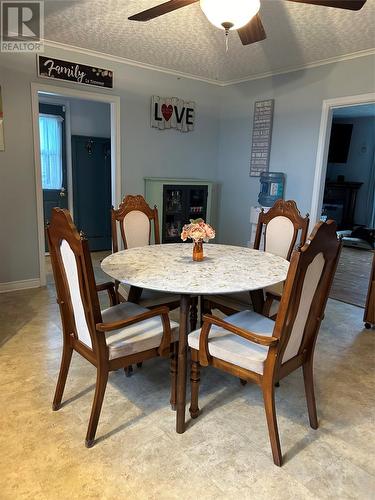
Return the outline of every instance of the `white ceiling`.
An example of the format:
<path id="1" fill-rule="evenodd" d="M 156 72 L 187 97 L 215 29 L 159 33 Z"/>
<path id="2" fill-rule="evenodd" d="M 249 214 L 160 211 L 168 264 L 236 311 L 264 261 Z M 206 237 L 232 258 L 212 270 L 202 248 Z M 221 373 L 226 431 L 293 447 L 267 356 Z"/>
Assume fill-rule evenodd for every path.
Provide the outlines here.
<path id="1" fill-rule="evenodd" d="M 230 33 L 229 52 L 225 52 L 224 34 L 209 23 L 200 9 L 199 2 L 145 23 L 127 21 L 128 16 L 163 2 L 163 0 L 45 0 L 45 39 L 125 58 L 141 63 L 221 82 L 250 78 L 270 72 L 278 72 L 373 48 L 375 44 L 375 0 L 368 0 L 362 10 L 356 12 L 318 6 L 305 5 L 283 0 L 261 0 L 260 15 L 267 34 L 267 40 L 243 47 L 236 32 Z"/>

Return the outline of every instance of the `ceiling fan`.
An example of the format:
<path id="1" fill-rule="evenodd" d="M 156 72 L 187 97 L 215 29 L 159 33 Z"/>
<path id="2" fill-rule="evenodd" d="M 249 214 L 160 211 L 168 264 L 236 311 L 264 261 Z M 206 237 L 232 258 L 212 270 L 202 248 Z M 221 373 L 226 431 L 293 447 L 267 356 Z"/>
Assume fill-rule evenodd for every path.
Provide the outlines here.
<path id="1" fill-rule="evenodd" d="M 161 4 L 131 16 L 127 19 L 134 21 L 145 22 L 199 1 L 201 9 L 209 21 L 218 28 L 225 30 L 227 36 L 230 30 L 237 30 L 243 46 L 266 39 L 266 34 L 258 12 L 260 7 L 260 0 L 170 0 Z M 366 0 L 287 0 L 302 3 L 351 10 L 360 10 L 366 2 Z"/>

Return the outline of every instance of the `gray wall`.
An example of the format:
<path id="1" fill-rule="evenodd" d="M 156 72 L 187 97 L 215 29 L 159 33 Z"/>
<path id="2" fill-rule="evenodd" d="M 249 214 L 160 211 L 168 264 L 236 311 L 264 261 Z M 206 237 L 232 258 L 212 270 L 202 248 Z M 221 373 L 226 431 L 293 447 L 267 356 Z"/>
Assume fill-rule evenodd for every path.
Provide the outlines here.
<path id="1" fill-rule="evenodd" d="M 329 163 L 327 167 L 327 179 L 335 181 L 338 175 L 345 175 L 345 181 L 362 182 L 363 184 L 357 194 L 357 200 L 354 220 L 355 224 L 359 224 L 368 225 L 370 216 L 368 208 L 369 184 L 370 172 L 372 164 L 374 160 L 375 136 L 375 117 L 346 118 L 334 118 L 334 122 L 353 124 L 352 134 L 348 156 L 346 164 L 341 164 Z M 375 192 L 373 196 L 375 199 Z"/>
<path id="2" fill-rule="evenodd" d="M 110 138 L 111 134 L 110 111 L 110 105 L 107 103 L 102 103 L 77 99 L 69 99 L 70 106 L 71 128 L 71 135 L 77 135 Z"/>
<path id="3" fill-rule="evenodd" d="M 228 88 L 223 88 L 221 94 L 221 111 L 218 168 L 218 180 L 222 185 L 222 191 L 219 215 L 219 232 L 221 241 L 245 246 L 249 239 L 250 226 L 249 217 L 250 207 L 257 204 L 257 199 L 260 187 L 259 178 L 249 177 L 249 162 L 254 101 L 269 98 L 275 98 L 275 108 L 270 165 L 270 171 L 286 172 L 286 199 L 295 199 L 302 212 L 310 212 L 319 131 L 323 99 L 374 92 L 374 57 L 369 56 L 272 77 L 238 84 Z"/>
<path id="4" fill-rule="evenodd" d="M 217 88 L 207 84 L 156 72 L 107 61 L 103 59 L 53 48 L 53 56 L 63 59 L 70 59 L 94 66 L 111 67 L 115 73 L 115 90 L 94 89 L 90 90 L 121 96 L 122 193 L 144 193 L 143 176 L 214 178 L 216 170 L 219 122 L 217 107 Z M 0 253 L 0 283 L 39 278 L 36 201 L 31 110 L 30 82 L 37 82 L 34 54 L 10 54 L 0 53 L 0 83 L 2 91 L 4 114 L 5 152 L 0 152 L 0 232 L 1 236 Z M 152 94 L 164 96 L 175 96 L 188 100 L 194 100 L 197 105 L 197 115 L 195 131 L 185 134 L 172 130 L 160 131 L 150 128 L 150 102 Z M 55 81 L 51 83 L 63 87 L 73 87 L 68 83 Z M 47 80 L 38 80 L 46 85 Z M 52 55 L 51 49 L 46 55 Z"/>
<path id="5" fill-rule="evenodd" d="M 205 178 L 221 182 L 218 241 L 244 245 L 249 239 L 249 218 L 250 206 L 256 204 L 260 180 L 248 176 L 253 106 L 256 99 L 275 97 L 275 112 L 270 171 L 285 171 L 287 176 L 286 197 L 295 199 L 303 212 L 310 210 L 313 179 L 322 104 L 322 99 L 366 93 L 374 90 L 374 57 L 365 57 L 222 88 L 199 82 L 111 62 L 107 62 L 103 59 L 53 48 L 53 56 L 97 66 L 110 67 L 115 71 L 115 87 L 114 91 L 99 89 L 92 90 L 121 96 L 122 170 L 122 193 L 144 193 L 144 176 Z M 0 282 L 38 278 L 38 258 L 36 204 L 31 116 L 30 82 L 37 82 L 34 55 L 1 53 L 0 58 L 0 83 L 3 95 L 5 142 L 6 151 L 0 154 L 0 230 L 2 237 L 0 247 Z M 197 102 L 197 116 L 195 132 L 184 134 L 174 131 L 160 131 L 150 128 L 150 99 L 152 94 L 164 96 L 176 96 Z M 60 87 L 72 87 L 67 83 L 58 82 Z"/>

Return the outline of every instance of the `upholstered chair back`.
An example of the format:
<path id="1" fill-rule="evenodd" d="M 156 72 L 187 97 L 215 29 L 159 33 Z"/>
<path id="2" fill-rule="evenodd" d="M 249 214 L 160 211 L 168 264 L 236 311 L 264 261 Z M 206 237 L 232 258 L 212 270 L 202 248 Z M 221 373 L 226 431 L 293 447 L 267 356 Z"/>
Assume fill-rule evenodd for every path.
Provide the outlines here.
<path id="1" fill-rule="evenodd" d="M 299 232 L 300 234 L 299 243 L 303 245 L 306 239 L 309 221 L 308 215 L 303 218 L 300 213 L 295 202 L 292 200 L 285 201 L 280 199 L 275 202 L 273 207 L 266 213 L 262 211 L 259 216 L 256 235 L 254 245 L 255 250 L 260 248 L 263 231 L 264 233 L 264 250 L 289 260 L 293 249 L 296 243 Z"/>
<path id="2" fill-rule="evenodd" d="M 141 195 L 127 195 L 122 202 L 117 210 L 112 208 L 112 235 L 113 251 L 115 252 L 119 250 L 117 231 L 117 223 L 118 223 L 123 244 L 125 249 L 149 245 L 151 242 L 152 228 L 154 235 L 154 242 L 159 245 L 160 241 L 158 217 L 158 212 L 156 206 L 152 209 Z"/>
<path id="3" fill-rule="evenodd" d="M 265 234 L 265 251 L 277 255 L 286 259 L 288 258 L 289 250 L 295 239 L 294 233 L 295 233 L 293 222 L 288 218 L 284 216 L 277 216 L 270 220 L 266 227 Z"/>
<path id="4" fill-rule="evenodd" d="M 143 212 L 139 210 L 132 210 L 126 214 L 122 222 L 123 227 L 124 241 L 124 247 L 126 244 L 126 248 L 142 247 L 150 244 L 151 225 L 149 217 Z"/>
<path id="5" fill-rule="evenodd" d="M 283 363 L 305 352 L 315 342 L 333 278 L 341 248 L 341 243 L 336 234 L 336 225 L 333 220 L 326 223 L 321 222 L 317 224 L 310 238 L 304 246 L 293 253 L 282 297 L 273 335 L 281 338 L 279 345 L 281 359 Z"/>
<path id="6" fill-rule="evenodd" d="M 87 241 L 82 234 L 79 234 L 68 211 L 64 209 L 53 208 L 50 223 L 46 229 L 47 233 L 51 260 L 57 292 L 57 301 L 60 306 L 64 332 L 67 336 L 72 334 L 88 348 L 94 349 L 93 337 L 95 329 L 95 324 L 101 322 L 101 315 L 90 254 Z"/>

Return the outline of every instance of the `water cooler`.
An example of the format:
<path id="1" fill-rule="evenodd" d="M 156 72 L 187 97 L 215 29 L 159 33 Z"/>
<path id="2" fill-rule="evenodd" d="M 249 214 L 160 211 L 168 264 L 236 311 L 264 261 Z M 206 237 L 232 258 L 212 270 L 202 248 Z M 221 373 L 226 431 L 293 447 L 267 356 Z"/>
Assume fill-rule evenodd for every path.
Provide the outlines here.
<path id="1" fill-rule="evenodd" d="M 250 216 L 251 230 L 249 246 L 253 247 L 255 238 L 259 214 L 262 208 L 266 212 L 271 208 L 277 199 L 283 198 L 285 181 L 285 174 L 278 172 L 265 172 L 260 174 L 260 181 L 261 187 L 258 199 L 259 205 L 251 207 Z M 261 241 L 261 249 L 263 244 Z"/>

